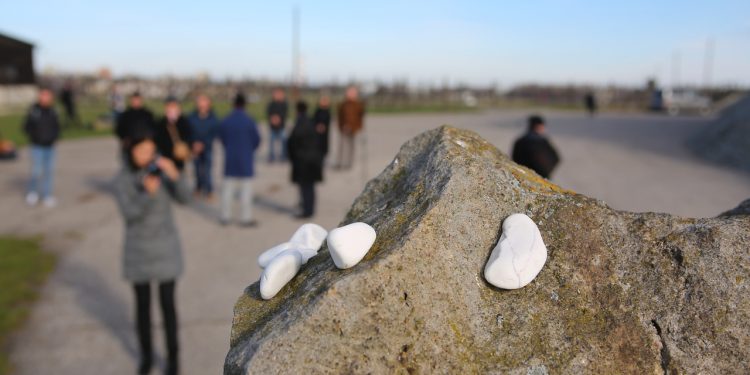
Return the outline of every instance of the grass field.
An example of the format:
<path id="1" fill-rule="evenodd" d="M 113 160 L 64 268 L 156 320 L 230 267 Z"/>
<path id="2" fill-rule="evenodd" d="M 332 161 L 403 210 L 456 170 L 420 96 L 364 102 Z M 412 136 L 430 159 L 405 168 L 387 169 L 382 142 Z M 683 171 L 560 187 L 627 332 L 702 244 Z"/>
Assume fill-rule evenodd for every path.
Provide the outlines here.
<path id="1" fill-rule="evenodd" d="M 20 238 L 4 236 L 0 236 L 0 375 L 10 374 L 11 370 L 7 355 L 7 340 L 12 332 L 21 326 L 25 320 L 35 299 L 37 298 L 38 290 L 54 267 L 56 257 L 51 253 L 42 250 L 40 244 L 40 238 Z"/>

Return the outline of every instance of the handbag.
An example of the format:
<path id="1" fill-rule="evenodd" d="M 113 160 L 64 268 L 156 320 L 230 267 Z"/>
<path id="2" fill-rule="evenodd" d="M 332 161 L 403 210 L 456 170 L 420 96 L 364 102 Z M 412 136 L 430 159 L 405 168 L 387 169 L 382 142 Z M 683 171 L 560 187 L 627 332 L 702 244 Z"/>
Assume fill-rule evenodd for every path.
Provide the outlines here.
<path id="1" fill-rule="evenodd" d="M 177 131 L 175 123 L 167 123 L 167 129 L 173 144 L 172 154 L 175 160 L 183 161 L 187 161 L 190 157 L 190 149 L 187 143 L 181 140 Z"/>

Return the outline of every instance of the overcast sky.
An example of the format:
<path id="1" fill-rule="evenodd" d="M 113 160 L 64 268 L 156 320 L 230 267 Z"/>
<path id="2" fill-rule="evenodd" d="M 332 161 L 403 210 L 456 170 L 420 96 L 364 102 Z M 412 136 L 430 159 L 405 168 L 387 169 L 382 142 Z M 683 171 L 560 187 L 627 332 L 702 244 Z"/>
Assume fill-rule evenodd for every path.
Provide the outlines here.
<path id="1" fill-rule="evenodd" d="M 245 77 L 284 79 L 291 75 L 292 8 L 297 4 L 301 12 L 301 47 L 304 75 L 311 81 L 362 79 L 407 79 L 413 84 L 460 82 L 506 86 L 524 82 L 554 83 L 643 84 L 649 75 L 668 85 L 674 78 L 680 83 L 703 84 L 707 40 L 713 40 L 713 67 L 710 82 L 750 85 L 750 0 L 680 1 L 676 0 L 580 1 L 569 0 L 465 1 L 414 0 L 365 2 L 359 1 L 225 1 L 196 2 L 178 1 L 141 1 L 119 2 L 84 0 L 41 1 L 37 0 L 1 0 L 0 31 L 36 44 L 36 68 L 83 72 L 109 67 L 116 76 L 128 73 L 155 75 L 167 74 L 190 75 L 206 71 L 212 78 Z"/>

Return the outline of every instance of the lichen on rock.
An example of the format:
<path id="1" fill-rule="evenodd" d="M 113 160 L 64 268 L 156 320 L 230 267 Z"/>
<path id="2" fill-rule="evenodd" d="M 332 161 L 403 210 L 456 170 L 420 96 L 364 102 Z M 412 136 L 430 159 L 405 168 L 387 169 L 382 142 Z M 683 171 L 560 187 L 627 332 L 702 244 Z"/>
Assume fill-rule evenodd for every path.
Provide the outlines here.
<path id="1" fill-rule="evenodd" d="M 325 245 L 272 300 L 262 301 L 256 284 L 250 285 L 237 301 L 225 373 L 539 373 L 749 373 L 750 295 L 747 290 L 750 273 L 750 215 L 736 215 L 712 219 L 685 219 L 664 214 L 617 212 L 599 201 L 562 189 L 512 161 L 474 133 L 445 126 L 423 133 L 405 144 L 389 167 L 366 185 L 341 224 L 364 222 L 376 229 L 377 240 L 362 261 L 352 269 L 336 269 Z M 520 290 L 499 290 L 482 279 L 482 269 L 499 237 L 502 220 L 513 213 L 524 213 L 535 221 L 549 250 L 547 263 L 534 281 Z"/>

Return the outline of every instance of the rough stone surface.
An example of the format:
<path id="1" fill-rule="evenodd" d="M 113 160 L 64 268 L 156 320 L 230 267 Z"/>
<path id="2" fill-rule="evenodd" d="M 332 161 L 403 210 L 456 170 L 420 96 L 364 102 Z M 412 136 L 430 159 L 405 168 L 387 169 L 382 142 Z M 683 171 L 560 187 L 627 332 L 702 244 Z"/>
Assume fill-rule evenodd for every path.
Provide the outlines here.
<path id="1" fill-rule="evenodd" d="M 750 171 L 750 94 L 747 94 L 723 110 L 718 118 L 709 126 L 694 136 L 689 143 L 696 152 L 708 159 L 722 164 L 735 166 Z"/>
<path id="2" fill-rule="evenodd" d="M 342 224 L 360 221 L 372 224 L 379 236 L 369 253 L 355 268 L 338 270 L 324 247 L 272 301 L 261 301 L 257 284 L 250 285 L 236 303 L 230 350 L 225 361 L 225 374 L 318 373 L 750 373 L 750 292 L 750 216 L 740 215 L 708 219 L 690 219 L 655 213 L 631 213 L 612 210 L 600 202 L 561 188 L 512 163 L 506 156 L 472 132 L 443 127 L 419 135 L 404 145 L 394 161 L 356 199 Z M 501 223 L 510 213 L 524 212 L 537 223 L 549 251 L 547 263 L 535 280 L 525 288 L 507 291 L 492 287 L 482 279 L 482 270 L 499 236 Z"/>

